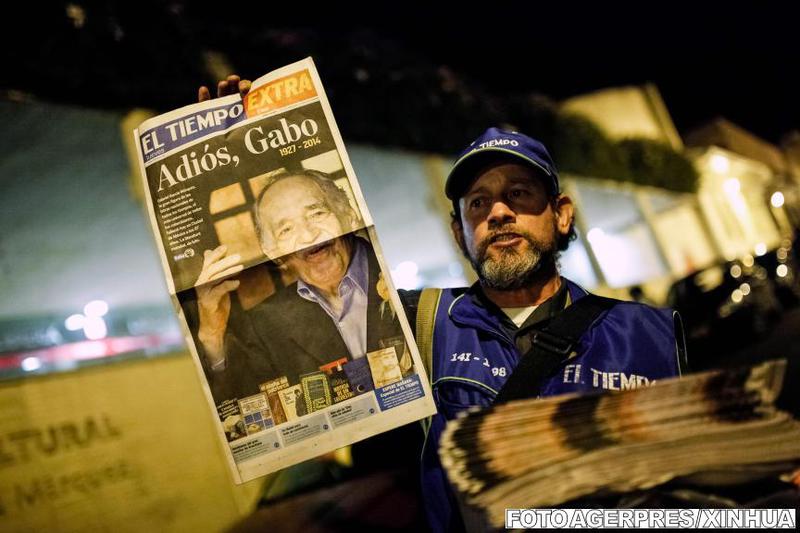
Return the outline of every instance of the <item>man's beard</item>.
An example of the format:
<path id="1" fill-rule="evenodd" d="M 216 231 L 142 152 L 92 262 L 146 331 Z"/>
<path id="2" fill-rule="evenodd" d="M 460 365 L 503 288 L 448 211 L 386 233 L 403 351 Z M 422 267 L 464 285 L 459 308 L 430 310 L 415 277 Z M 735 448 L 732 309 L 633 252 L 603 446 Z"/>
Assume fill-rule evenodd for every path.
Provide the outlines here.
<path id="1" fill-rule="evenodd" d="M 497 290 L 514 290 L 529 286 L 534 282 L 544 266 L 554 262 L 556 257 L 557 247 L 555 236 L 548 242 L 537 239 L 527 232 L 516 228 L 507 226 L 496 229 L 479 243 L 474 257 L 470 253 L 469 258 L 482 283 L 489 288 Z M 490 245 L 509 233 L 516 234 L 527 242 L 527 247 L 511 247 L 498 249 L 496 255 L 490 257 L 488 250 Z"/>

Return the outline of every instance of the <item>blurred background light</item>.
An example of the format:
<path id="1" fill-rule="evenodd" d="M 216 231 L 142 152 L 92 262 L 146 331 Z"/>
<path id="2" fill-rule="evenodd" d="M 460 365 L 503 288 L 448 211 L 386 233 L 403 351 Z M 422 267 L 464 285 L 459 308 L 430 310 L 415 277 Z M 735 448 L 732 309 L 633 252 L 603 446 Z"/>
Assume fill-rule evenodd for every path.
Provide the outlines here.
<path id="1" fill-rule="evenodd" d="M 741 192 L 741 185 L 740 181 L 736 178 L 729 178 L 724 181 L 723 186 L 724 189 L 727 195 L 735 195 Z"/>
<path id="2" fill-rule="evenodd" d="M 69 346 L 70 358 L 78 360 L 93 359 L 105 356 L 108 353 L 106 344 L 102 341 L 86 342 L 76 343 Z"/>
<path id="3" fill-rule="evenodd" d="M 86 13 L 82 6 L 72 3 L 66 4 L 66 13 L 68 18 L 71 19 L 73 26 L 77 29 L 83 28 L 85 24 L 86 20 Z"/>
<path id="4" fill-rule="evenodd" d="M 730 166 L 728 158 L 722 155 L 717 154 L 711 157 L 710 163 L 712 170 L 718 173 L 723 174 L 728 172 Z"/>
<path id="5" fill-rule="evenodd" d="M 590 229 L 587 233 L 587 238 L 592 245 L 595 246 L 599 245 L 604 241 L 605 235 L 604 231 L 600 228 L 595 227 Z"/>
<path id="6" fill-rule="evenodd" d="M 100 300 L 93 300 L 86 304 L 84 308 L 84 314 L 88 317 L 101 317 L 107 314 L 109 308 L 107 302 Z"/>
<path id="7" fill-rule="evenodd" d="M 67 330 L 72 331 L 76 331 L 82 329 L 84 326 L 85 320 L 85 316 L 81 314 L 74 314 L 65 319 L 65 326 Z"/>
<path id="8" fill-rule="evenodd" d="M 772 206 L 778 208 L 783 207 L 785 200 L 783 193 L 781 191 L 777 191 L 772 194 L 770 201 Z"/>
<path id="9" fill-rule="evenodd" d="M 107 327 L 105 321 L 100 317 L 90 316 L 85 319 L 84 332 L 88 340 L 96 340 L 105 338 L 107 334 Z"/>
<path id="10" fill-rule="evenodd" d="M 21 363 L 21 366 L 24 371 L 28 372 L 38 370 L 42 365 L 40 359 L 34 356 L 25 358 Z"/>
<path id="11" fill-rule="evenodd" d="M 751 286 L 747 283 L 742 283 L 739 288 L 739 289 L 745 297 L 747 295 L 751 293 Z"/>
<path id="12" fill-rule="evenodd" d="M 407 289 L 414 289 L 420 286 L 420 280 L 418 275 L 419 269 L 417 264 L 412 261 L 404 261 L 399 263 L 396 268 L 392 270 L 392 278 L 398 288 Z"/>

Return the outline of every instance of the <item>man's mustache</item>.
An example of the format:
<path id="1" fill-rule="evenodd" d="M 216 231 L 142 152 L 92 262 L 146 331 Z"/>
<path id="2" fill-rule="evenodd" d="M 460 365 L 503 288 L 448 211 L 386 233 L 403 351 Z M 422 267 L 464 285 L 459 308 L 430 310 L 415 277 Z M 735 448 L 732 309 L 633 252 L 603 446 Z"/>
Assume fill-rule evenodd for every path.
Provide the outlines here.
<path id="1" fill-rule="evenodd" d="M 478 247 L 479 255 L 483 255 L 491 244 L 502 239 L 516 238 L 519 237 L 525 239 L 530 245 L 534 240 L 529 232 L 528 232 L 509 224 L 490 230 L 490 233 L 480 242 Z"/>

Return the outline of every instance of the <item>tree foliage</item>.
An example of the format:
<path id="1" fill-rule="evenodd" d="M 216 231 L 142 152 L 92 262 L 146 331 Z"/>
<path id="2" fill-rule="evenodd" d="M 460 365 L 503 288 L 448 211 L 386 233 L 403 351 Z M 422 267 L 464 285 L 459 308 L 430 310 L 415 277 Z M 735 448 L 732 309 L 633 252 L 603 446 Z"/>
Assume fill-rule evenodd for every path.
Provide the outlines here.
<path id="1" fill-rule="evenodd" d="M 675 151 L 668 145 L 649 139 L 628 139 L 620 141 L 617 145 L 629 174 L 629 180 L 640 184 L 663 188 L 681 192 L 696 192 L 699 176 L 697 171 L 691 162 L 683 155 Z"/>

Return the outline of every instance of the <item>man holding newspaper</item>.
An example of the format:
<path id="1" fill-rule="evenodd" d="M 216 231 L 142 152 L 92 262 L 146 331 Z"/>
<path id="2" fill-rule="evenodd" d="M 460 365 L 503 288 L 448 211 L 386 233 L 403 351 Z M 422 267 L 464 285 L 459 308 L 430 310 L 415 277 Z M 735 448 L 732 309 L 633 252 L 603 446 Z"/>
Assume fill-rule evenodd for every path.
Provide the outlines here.
<path id="1" fill-rule="evenodd" d="M 436 450 L 446 423 L 471 406 L 486 407 L 496 402 L 528 396 L 545 396 L 574 392 L 642 387 L 679 374 L 685 356 L 679 318 L 667 310 L 658 310 L 645 305 L 595 297 L 558 273 L 557 257 L 574 235 L 574 206 L 569 197 L 561 193 L 557 171 L 546 148 L 536 140 L 515 132 L 490 127 L 459 155 L 447 179 L 445 193 L 453 204 L 452 231 L 458 246 L 474 266 L 480 280 L 470 288 L 410 292 L 403 294 L 409 319 L 416 322 L 416 337 L 423 359 L 428 358 L 428 370 L 438 409 L 429 426 L 422 459 L 423 498 L 431 528 L 436 531 L 483 529 L 483 520 L 457 499 L 446 478 Z M 231 77 L 218 85 L 219 96 L 248 91 L 248 82 Z M 200 101 L 210 98 L 207 88 L 200 89 Z"/>

